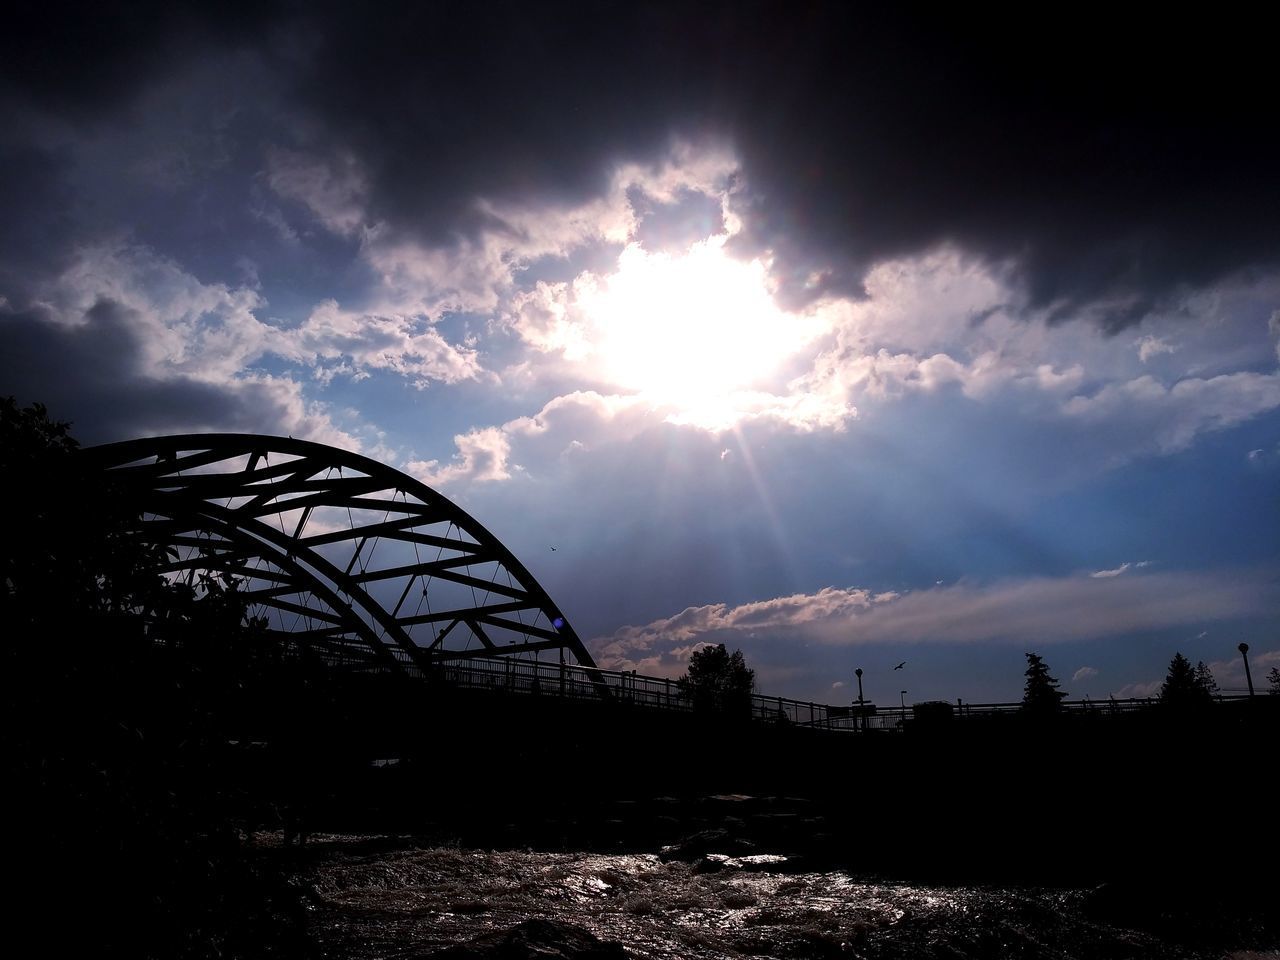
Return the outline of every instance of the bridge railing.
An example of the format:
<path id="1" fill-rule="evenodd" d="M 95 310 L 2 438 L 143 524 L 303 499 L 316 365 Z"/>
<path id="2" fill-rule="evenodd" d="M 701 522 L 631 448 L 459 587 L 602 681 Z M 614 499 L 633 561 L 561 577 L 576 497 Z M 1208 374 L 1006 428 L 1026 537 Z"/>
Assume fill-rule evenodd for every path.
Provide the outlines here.
<path id="1" fill-rule="evenodd" d="M 439 659 L 426 669 L 406 656 L 400 657 L 402 668 L 410 675 L 445 683 L 455 688 L 597 700 L 607 697 L 616 702 L 642 707 L 688 712 L 694 707 L 676 679 L 646 676 L 633 672 L 523 659 L 496 657 L 485 659 Z M 792 723 L 809 726 L 827 726 L 834 720 L 825 703 L 753 694 L 751 698 L 751 716 L 755 720 Z"/>
<path id="2" fill-rule="evenodd" d="M 687 712 L 694 708 L 691 699 L 683 692 L 677 680 L 571 664 L 502 657 L 483 659 L 439 659 L 425 668 L 405 655 L 400 662 L 408 674 L 461 689 L 585 700 L 607 700 L 642 708 Z M 982 703 L 937 703 L 884 707 L 830 704 L 757 694 L 751 695 L 751 719 L 761 722 L 782 723 L 817 729 L 852 732 L 900 732 L 911 726 L 958 720 L 975 723 L 992 722 L 1021 713 L 1022 702 Z M 1084 719 L 1134 713 L 1152 709 L 1159 702 L 1150 698 L 1064 701 L 1061 706 L 1065 716 Z M 1244 700 L 1248 696 L 1224 695 L 1216 699 L 1221 702 Z M 928 715 L 918 708 L 931 707 Z"/>

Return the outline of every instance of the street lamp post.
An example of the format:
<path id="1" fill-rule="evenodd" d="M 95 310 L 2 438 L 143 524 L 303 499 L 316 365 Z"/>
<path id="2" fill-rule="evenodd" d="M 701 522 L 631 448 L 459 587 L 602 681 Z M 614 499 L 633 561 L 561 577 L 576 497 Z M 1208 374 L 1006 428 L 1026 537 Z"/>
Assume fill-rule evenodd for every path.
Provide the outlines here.
<path id="1" fill-rule="evenodd" d="M 903 719 L 905 720 L 905 698 L 906 690 L 902 690 L 900 693 L 900 703 L 902 714 Z"/>
<path id="2" fill-rule="evenodd" d="M 855 728 L 860 727 L 865 733 L 866 727 L 866 718 L 864 704 L 862 680 L 863 672 L 862 668 L 856 668 L 855 673 L 858 684 L 858 711 L 860 719 L 859 723 L 855 725 Z"/>
<path id="3" fill-rule="evenodd" d="M 1252 681 L 1249 663 L 1247 655 L 1250 646 L 1246 642 L 1241 642 L 1238 646 L 1238 650 L 1241 652 L 1244 663 L 1245 672 L 1249 695 L 1254 697 L 1254 689 Z"/>

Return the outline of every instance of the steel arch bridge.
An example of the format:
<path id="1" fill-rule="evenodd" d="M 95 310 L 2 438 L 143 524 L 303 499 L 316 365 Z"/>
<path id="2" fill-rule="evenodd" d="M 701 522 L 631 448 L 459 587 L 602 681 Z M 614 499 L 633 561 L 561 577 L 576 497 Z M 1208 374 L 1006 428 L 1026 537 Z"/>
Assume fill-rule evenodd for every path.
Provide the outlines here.
<path id="1" fill-rule="evenodd" d="M 89 448 L 80 454 L 133 497 L 141 510 L 140 539 L 162 548 L 156 573 L 195 584 L 205 572 L 234 576 L 253 614 L 266 620 L 268 633 L 339 666 L 418 672 L 452 665 L 538 660 L 546 653 L 551 662 L 595 668 L 594 661 L 563 614 L 520 561 L 490 531 L 448 499 L 417 480 L 367 457 L 314 442 L 246 434 L 200 434 L 139 439 Z"/>

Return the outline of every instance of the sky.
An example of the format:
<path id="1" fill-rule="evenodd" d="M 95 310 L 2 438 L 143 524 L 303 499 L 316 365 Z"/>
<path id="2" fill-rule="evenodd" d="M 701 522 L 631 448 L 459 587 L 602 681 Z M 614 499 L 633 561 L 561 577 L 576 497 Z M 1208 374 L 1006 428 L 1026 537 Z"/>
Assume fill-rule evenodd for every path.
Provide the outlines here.
<path id="1" fill-rule="evenodd" d="M 1072 699 L 1152 695 L 1176 650 L 1210 665 L 1224 691 L 1245 688 L 1238 642 L 1248 642 L 1255 683 L 1280 662 L 1280 190 L 1269 33 L 1223 7 L 1186 21 L 1122 20 L 1111 7 L 1062 7 L 1055 19 L 833 3 L 314 4 L 111 5 L 88 16 L 56 3 L 20 4 L 0 40 L 0 394 L 44 403 L 84 444 L 189 431 L 249 431 L 313 439 L 375 456 L 447 494 L 506 543 L 554 597 L 602 666 L 677 677 L 700 643 L 742 649 L 763 692 L 836 703 L 852 699 L 856 667 L 873 702 L 1020 699 L 1027 651 L 1040 653 Z"/>

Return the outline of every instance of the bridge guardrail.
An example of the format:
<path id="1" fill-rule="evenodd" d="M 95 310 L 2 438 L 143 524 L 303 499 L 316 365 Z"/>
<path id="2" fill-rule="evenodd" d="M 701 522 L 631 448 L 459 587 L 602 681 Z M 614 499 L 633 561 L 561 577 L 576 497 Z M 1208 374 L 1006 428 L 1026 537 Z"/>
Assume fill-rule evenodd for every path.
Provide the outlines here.
<path id="1" fill-rule="evenodd" d="M 401 664 L 410 675 L 445 683 L 454 688 L 529 695 L 547 695 L 571 699 L 598 700 L 607 697 L 635 707 L 690 712 L 694 707 L 677 680 L 572 664 L 550 663 L 496 656 L 487 660 L 452 660 L 442 658 L 426 670 L 406 657 Z M 859 712 L 857 705 L 837 705 L 757 694 L 751 694 L 751 719 L 761 722 L 786 723 L 808 728 L 852 732 L 899 732 L 921 721 L 913 715 L 913 706 L 874 708 Z M 1067 715 L 1081 718 L 1111 716 L 1149 710 L 1159 702 L 1151 698 L 1063 701 L 1062 708 Z M 980 722 L 1017 714 L 1023 709 L 1020 702 L 970 704 L 959 700 L 948 718 L 926 722 Z M 1248 696 L 1227 695 L 1216 698 L 1221 702 L 1244 700 Z"/>

